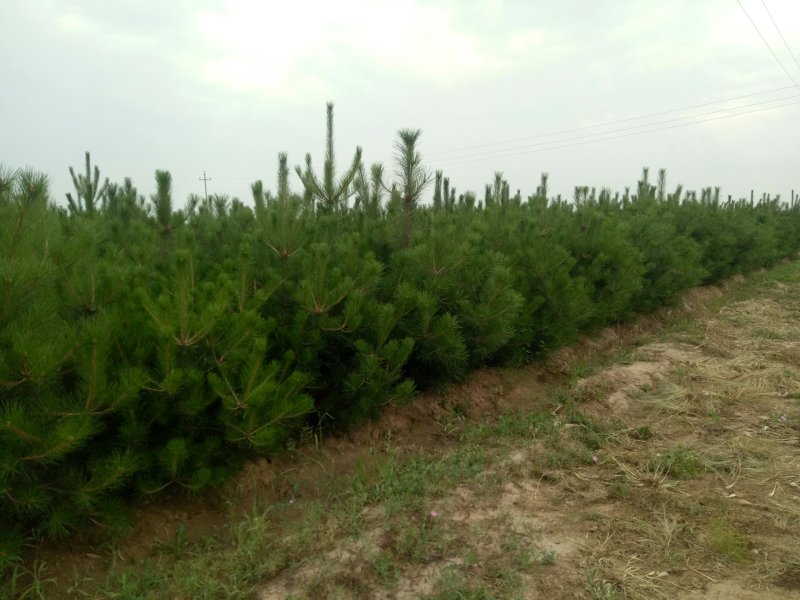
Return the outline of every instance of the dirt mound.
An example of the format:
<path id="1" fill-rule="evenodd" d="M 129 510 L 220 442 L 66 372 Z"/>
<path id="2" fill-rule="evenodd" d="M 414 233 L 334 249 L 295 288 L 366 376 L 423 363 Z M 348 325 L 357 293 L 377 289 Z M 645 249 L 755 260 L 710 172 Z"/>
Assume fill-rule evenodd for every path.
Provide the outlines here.
<path id="1" fill-rule="evenodd" d="M 672 343 L 654 343 L 639 348 L 633 355 L 634 363 L 613 366 L 605 369 L 598 373 L 578 380 L 575 385 L 576 391 L 585 399 L 598 400 L 605 408 L 624 413 L 629 410 L 632 395 L 652 388 L 656 383 L 669 375 L 677 364 L 686 364 L 696 362 L 702 359 L 702 355 L 696 348 L 686 344 Z"/>

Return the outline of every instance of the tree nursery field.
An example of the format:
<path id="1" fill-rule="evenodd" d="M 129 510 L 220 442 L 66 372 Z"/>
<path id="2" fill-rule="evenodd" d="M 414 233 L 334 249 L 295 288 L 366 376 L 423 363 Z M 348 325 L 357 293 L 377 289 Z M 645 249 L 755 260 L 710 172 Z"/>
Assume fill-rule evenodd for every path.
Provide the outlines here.
<path id="1" fill-rule="evenodd" d="M 193 197 L 178 211 L 173 204 L 170 172 L 156 171 L 156 192 L 147 200 L 130 182 L 102 182 L 87 153 L 85 174 L 72 173 L 76 188 L 65 207 L 53 202 L 45 174 L 0 167 L 0 568 L 7 586 L 25 585 L 30 598 L 48 578 L 22 557 L 33 546 L 64 539 L 112 543 L 130 529 L 133 506 L 222 490 L 259 456 L 270 460 L 321 443 L 321 436 L 340 436 L 385 411 L 426 400 L 483 367 L 524 367 L 591 333 L 677 303 L 683 291 L 774 266 L 800 250 L 800 202 L 722 199 L 718 187 L 695 192 L 667 188 L 664 170 L 652 184 L 646 169 L 634 189 L 620 193 L 578 187 L 572 200 L 550 196 L 546 174 L 533 195 L 513 194 L 500 172 L 482 195 L 458 194 L 441 172 L 426 172 L 419 150 L 420 131 L 400 130 L 393 179 L 378 164 L 366 169 L 359 148 L 343 176 L 335 175 L 331 105 L 323 174 L 316 175 L 310 156 L 296 171 L 301 187 L 292 191 L 287 156 L 279 155 L 275 192 L 255 181 L 251 206 L 225 196 Z M 753 424 L 732 411 L 759 411 L 775 436 L 796 436 L 796 386 L 793 414 L 756 406 L 760 382 L 797 365 L 796 349 L 772 364 L 789 331 L 776 328 L 782 319 L 798 328 L 796 278 L 761 303 L 733 304 L 714 336 L 640 348 L 628 367 L 662 353 L 674 387 L 658 387 L 654 399 L 622 399 L 633 430 L 609 424 L 576 404 L 614 390 L 614 383 L 582 373 L 565 392 L 554 421 L 529 414 L 470 428 L 430 422 L 460 444 L 439 460 L 381 456 L 358 463 L 348 498 L 363 498 L 359 520 L 373 518 L 374 506 L 392 513 L 386 529 L 336 529 L 348 516 L 335 511 L 285 517 L 296 527 L 289 543 L 331 550 L 319 536 L 352 537 L 347 555 L 355 560 L 367 546 L 384 548 L 365 562 L 374 571 L 365 581 L 400 593 L 414 566 L 435 563 L 428 587 L 411 594 L 440 598 L 505 598 L 522 591 L 526 577 L 572 551 L 523 544 L 525 523 L 488 508 L 519 493 L 509 488 L 490 501 L 462 482 L 485 473 L 490 449 L 511 439 L 551 436 L 554 448 L 533 457 L 511 453 L 495 473 L 525 468 L 558 478 L 539 488 L 560 502 L 556 483 L 583 498 L 597 491 L 661 511 L 656 520 L 632 513 L 608 530 L 609 553 L 593 535 L 593 553 L 606 556 L 573 590 L 597 598 L 648 597 L 696 588 L 687 571 L 715 582 L 708 555 L 724 566 L 764 560 L 769 577 L 797 587 L 797 565 L 766 554 L 753 558 L 760 526 L 754 506 L 779 500 L 797 481 L 774 460 L 762 484 L 776 493 L 757 501 L 736 486 L 751 486 L 751 459 L 781 455 L 773 447 L 737 453 L 726 432 Z M 281 580 L 272 594 L 251 579 L 238 588 L 172 593 L 169 597 L 338 597 L 373 597 L 356 582 L 340 593 L 312 560 L 298 589 Z M 491 526 L 513 568 L 500 564 L 495 577 L 490 556 L 450 535 L 442 522 L 453 517 L 460 492 L 479 516 L 462 515 L 465 529 Z M 255 549 L 251 560 L 273 561 L 256 578 L 264 581 L 295 560 L 298 550 L 278 545 Z M 750 533 L 742 534 L 736 513 L 702 511 L 737 497 L 747 504 Z M 710 478 L 727 481 L 730 496 L 705 499 L 698 487 Z M 689 434 L 701 418 L 720 435 L 703 446 Z M 783 531 L 797 531 L 797 505 L 786 496 Z M 650 462 L 628 459 L 629 447 L 642 443 L 654 452 Z M 140 590 L 120 597 L 158 597 L 163 590 Z M 606 532 L 604 506 L 596 505 L 597 529 Z M 749 373 L 746 385 L 730 386 L 737 373 Z M 671 422 L 656 432 L 656 414 Z M 687 393 L 704 408 L 687 407 Z M 433 202 L 422 201 L 430 182 Z M 736 337 L 739 325 L 754 336 Z M 248 526 L 266 525 L 253 515 Z"/>

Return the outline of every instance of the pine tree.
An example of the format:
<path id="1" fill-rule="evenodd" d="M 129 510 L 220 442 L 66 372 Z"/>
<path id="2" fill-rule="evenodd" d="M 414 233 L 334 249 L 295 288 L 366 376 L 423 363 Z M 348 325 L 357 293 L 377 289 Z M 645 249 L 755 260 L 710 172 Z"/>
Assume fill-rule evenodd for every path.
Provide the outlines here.
<path id="1" fill-rule="evenodd" d="M 353 183 L 354 197 L 353 209 L 356 211 L 363 211 L 369 202 L 369 185 L 364 165 L 361 164 Z"/>
<path id="2" fill-rule="evenodd" d="M 3 278 L 6 283 L 0 296 L 0 473 L 0 532 L 0 563 L 6 562 L 18 540 L 30 533 L 60 538 L 90 521 L 111 525 L 117 521 L 117 503 L 109 496 L 123 485 L 137 465 L 133 453 L 119 447 L 87 456 L 88 449 L 105 429 L 106 418 L 134 400 L 142 380 L 140 370 L 129 370 L 107 359 L 118 321 L 112 311 L 98 311 L 98 290 L 106 287 L 104 283 L 91 287 L 88 298 L 73 299 L 60 293 L 65 266 L 87 259 L 83 242 L 68 248 L 75 238 L 61 239 L 59 220 L 48 205 L 47 178 L 28 170 L 15 175 L 12 189 L 0 205 L 0 246 L 4 255 Z M 96 271 L 86 278 L 97 282 Z"/>
<path id="3" fill-rule="evenodd" d="M 664 202 L 666 199 L 666 169 L 663 168 L 659 170 L 658 180 L 657 197 L 658 202 Z"/>
<path id="4" fill-rule="evenodd" d="M 321 180 L 313 171 L 311 155 L 306 154 L 306 167 L 304 171 L 297 165 L 296 172 L 309 196 L 320 203 L 317 209 L 327 213 L 332 213 L 347 208 L 347 201 L 353 193 L 352 184 L 358 173 L 361 162 L 362 148 L 357 147 L 351 166 L 337 182 L 335 167 L 333 103 L 327 103 L 327 121 L 326 150 L 323 173 Z"/>
<path id="5" fill-rule="evenodd" d="M 266 242 L 272 252 L 283 261 L 289 258 L 304 244 L 300 241 L 301 220 L 299 220 L 300 208 L 300 202 L 292 195 L 289 183 L 289 177 L 288 158 L 286 153 L 279 153 L 278 158 L 277 187 L 275 201 L 271 203 L 270 210 L 265 210 L 262 220 Z"/>
<path id="6" fill-rule="evenodd" d="M 433 199 L 433 207 L 435 211 L 441 210 L 443 205 L 442 186 L 443 173 L 440 169 L 435 172 L 434 194 Z"/>
<path id="7" fill-rule="evenodd" d="M 253 197 L 256 215 L 258 219 L 263 219 L 266 212 L 266 197 L 264 193 L 264 188 L 262 180 L 256 180 L 251 186 L 251 192 Z"/>
<path id="8" fill-rule="evenodd" d="M 384 166 L 380 163 L 375 163 L 371 165 L 370 176 L 370 190 L 369 205 L 367 209 L 367 214 L 373 218 L 378 218 L 382 213 L 383 208 L 384 174 Z"/>
<path id="9" fill-rule="evenodd" d="M 90 154 L 87 150 L 85 154 L 85 174 L 76 174 L 72 167 L 69 168 L 75 190 L 75 196 L 67 192 L 67 200 L 70 211 L 75 214 L 84 213 L 91 216 L 99 209 L 98 205 L 102 200 L 109 184 L 108 178 L 106 178 L 101 186 L 99 182 L 100 176 L 99 166 L 95 166 L 92 172 Z"/>
<path id="10" fill-rule="evenodd" d="M 395 144 L 395 174 L 397 178 L 396 186 L 402 205 L 403 218 L 402 241 L 403 247 L 408 247 L 411 241 L 413 213 L 424 190 L 430 182 L 432 175 L 423 165 L 421 154 L 416 147 L 422 134 L 421 130 L 402 129 L 397 132 L 399 138 Z"/>
<path id="11" fill-rule="evenodd" d="M 444 177 L 442 183 L 442 191 L 444 204 L 446 211 L 452 211 L 455 207 L 455 190 L 453 190 L 451 194 L 450 186 L 450 182 L 448 177 Z"/>
<path id="12" fill-rule="evenodd" d="M 555 211 L 545 213 L 556 220 L 551 226 L 556 240 L 577 259 L 571 275 L 586 281 L 593 306 L 593 314 L 589 324 L 599 326 L 622 319 L 634 310 L 637 296 L 642 288 L 644 267 L 640 253 L 630 240 L 627 224 L 609 214 L 593 202 L 587 201 L 572 209 L 570 205 L 558 205 Z"/>
<path id="13" fill-rule="evenodd" d="M 162 235 L 168 235 L 175 227 L 173 219 L 172 182 L 171 174 L 167 171 L 157 170 L 155 176 L 157 191 L 155 195 L 151 196 L 151 200 L 153 204 L 158 228 Z"/>
<path id="14" fill-rule="evenodd" d="M 672 302 L 680 291 L 700 283 L 704 274 L 701 265 L 702 254 L 700 245 L 694 240 L 680 233 L 674 222 L 674 210 L 668 206 L 666 199 L 666 170 L 661 168 L 657 187 L 647 185 L 647 170 L 644 171 L 637 196 L 622 216 L 628 222 L 631 241 L 640 251 L 644 267 L 643 284 L 635 304 L 637 311 L 648 312 Z"/>
<path id="15" fill-rule="evenodd" d="M 146 206 L 144 198 L 139 195 L 130 178 L 125 178 L 123 184 L 109 183 L 104 196 L 104 204 L 103 211 L 105 215 L 113 220 L 119 220 L 126 223 L 131 223 L 134 219 L 146 217 L 149 213 L 149 207 Z"/>

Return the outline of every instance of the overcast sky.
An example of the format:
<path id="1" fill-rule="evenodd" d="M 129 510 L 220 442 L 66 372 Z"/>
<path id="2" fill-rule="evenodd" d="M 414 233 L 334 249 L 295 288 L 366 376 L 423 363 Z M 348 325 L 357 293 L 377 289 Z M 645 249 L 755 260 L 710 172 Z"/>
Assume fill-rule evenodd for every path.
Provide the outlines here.
<path id="1" fill-rule="evenodd" d="M 274 189 L 277 152 L 288 151 L 290 164 L 301 164 L 307 151 L 322 165 L 326 100 L 335 101 L 337 158 L 341 170 L 351 159 L 356 145 L 363 146 L 365 162 L 390 162 L 397 128 L 422 128 L 421 151 L 430 170 L 442 168 L 459 191 L 482 189 L 500 169 L 513 188 L 532 194 L 542 171 L 549 171 L 553 191 L 571 195 L 575 184 L 621 189 L 636 182 L 642 166 L 667 167 L 670 187 L 680 181 L 690 188 L 717 185 L 735 196 L 764 191 L 788 196 L 791 189 L 800 190 L 800 103 L 800 91 L 775 60 L 735 0 L 473 0 L 279 0 L 0 0 L 0 161 L 11 167 L 33 166 L 50 174 L 58 202 L 71 187 L 67 166 L 82 167 L 85 149 L 113 181 L 130 175 L 143 194 L 153 192 L 155 168 L 171 170 L 178 204 L 191 192 L 202 193 L 202 170 L 212 178 L 208 193 L 226 193 L 250 202 L 249 184 L 258 177 Z M 800 82 L 800 70 L 770 20 L 762 0 L 740 0 L 795 82 Z M 764 0 L 792 51 L 800 59 L 800 0 Z M 636 120 L 628 119 L 705 103 L 709 105 Z M 691 114 L 711 121 L 678 128 Z M 714 101 L 771 91 L 726 103 Z M 604 125 L 545 137 L 541 134 Z M 735 118 L 715 118 L 758 110 Z"/>

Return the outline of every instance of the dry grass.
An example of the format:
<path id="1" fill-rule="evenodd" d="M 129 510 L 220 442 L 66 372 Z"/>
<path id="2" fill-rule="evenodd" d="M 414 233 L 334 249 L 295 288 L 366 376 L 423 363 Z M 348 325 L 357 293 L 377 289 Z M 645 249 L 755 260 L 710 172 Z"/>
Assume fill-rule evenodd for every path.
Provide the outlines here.
<path id="1" fill-rule="evenodd" d="M 795 364 L 800 336 L 800 290 L 797 285 L 780 284 L 765 291 L 759 297 L 729 304 L 701 326 L 702 333 L 692 332 L 697 353 L 689 362 L 673 363 L 673 374 L 648 391 L 635 393 L 636 409 L 626 422 L 630 431 L 643 421 L 657 434 L 650 445 L 660 459 L 644 463 L 642 448 L 621 448 L 611 459 L 618 479 L 623 478 L 634 494 L 645 489 L 637 518 L 617 520 L 611 526 L 612 545 L 606 540 L 592 548 L 607 571 L 615 573 L 629 597 L 674 597 L 680 589 L 735 576 L 744 586 L 775 594 L 791 585 L 800 553 L 800 407 L 796 396 L 800 386 L 800 373 Z M 677 464 L 688 476 L 672 477 Z M 678 333 L 673 339 L 686 339 L 686 333 Z M 675 443 L 680 442 L 681 453 L 675 453 Z"/>

